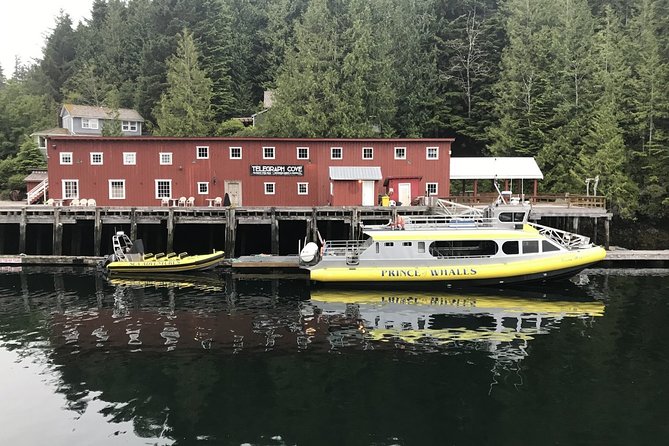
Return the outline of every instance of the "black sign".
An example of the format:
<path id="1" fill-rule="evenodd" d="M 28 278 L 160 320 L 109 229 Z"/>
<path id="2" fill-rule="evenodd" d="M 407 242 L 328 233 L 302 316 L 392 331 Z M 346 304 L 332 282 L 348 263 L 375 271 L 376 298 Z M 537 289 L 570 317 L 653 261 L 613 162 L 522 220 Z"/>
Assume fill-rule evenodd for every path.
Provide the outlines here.
<path id="1" fill-rule="evenodd" d="M 304 165 L 250 165 L 250 174 L 253 176 L 304 176 Z"/>

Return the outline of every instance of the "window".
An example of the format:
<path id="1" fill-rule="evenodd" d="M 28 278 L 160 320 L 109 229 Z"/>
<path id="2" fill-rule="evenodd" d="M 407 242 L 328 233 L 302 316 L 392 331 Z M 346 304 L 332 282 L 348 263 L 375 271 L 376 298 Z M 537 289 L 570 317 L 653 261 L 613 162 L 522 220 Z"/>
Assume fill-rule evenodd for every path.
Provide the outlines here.
<path id="1" fill-rule="evenodd" d="M 207 182 L 198 182 L 197 184 L 198 194 L 208 194 L 209 192 L 209 183 Z"/>
<path id="2" fill-rule="evenodd" d="M 439 147 L 426 147 L 426 159 L 431 160 L 438 160 L 439 158 Z"/>
<path id="3" fill-rule="evenodd" d="M 275 159 L 275 147 L 263 147 L 263 159 Z"/>
<path id="4" fill-rule="evenodd" d="M 160 158 L 160 165 L 171 165 L 172 163 L 172 153 L 170 152 L 162 152 L 159 154 Z"/>
<path id="5" fill-rule="evenodd" d="M 543 240 L 542 243 L 542 252 L 545 252 L 558 251 L 561 249 L 555 245 L 547 240 Z"/>
<path id="6" fill-rule="evenodd" d="M 103 153 L 99 152 L 92 152 L 90 155 L 90 161 L 91 165 L 102 165 L 103 163 Z"/>
<path id="7" fill-rule="evenodd" d="M 498 219 L 502 222 L 523 222 L 525 217 L 525 213 L 523 212 L 519 212 L 513 213 L 509 212 L 499 213 Z"/>
<path id="8" fill-rule="evenodd" d="M 78 199 L 79 197 L 78 180 L 67 180 L 63 179 L 62 182 L 62 195 L 63 199 Z"/>
<path id="9" fill-rule="evenodd" d="M 297 159 L 309 159 L 309 147 L 297 147 Z"/>
<path id="10" fill-rule="evenodd" d="M 519 246 L 518 241 L 508 241 L 503 243 L 502 247 L 502 251 L 506 254 L 508 255 L 519 254 Z"/>
<path id="11" fill-rule="evenodd" d="M 242 159 L 242 148 L 240 147 L 230 147 L 229 150 L 229 155 L 230 159 Z"/>
<path id="12" fill-rule="evenodd" d="M 123 155 L 123 164 L 126 165 L 136 165 L 136 152 L 124 152 Z"/>
<path id="13" fill-rule="evenodd" d="M 384 246 L 388 247 L 392 247 L 394 246 L 394 242 L 384 242 Z"/>
<path id="14" fill-rule="evenodd" d="M 209 159 L 209 147 L 207 146 L 197 146 L 196 149 L 196 155 L 197 159 Z"/>
<path id="15" fill-rule="evenodd" d="M 72 165 L 73 163 L 73 156 L 72 152 L 61 152 L 60 155 L 60 164 L 63 165 Z"/>
<path id="16" fill-rule="evenodd" d="M 362 159 L 365 160 L 372 160 L 373 158 L 373 147 L 363 147 L 362 150 Z"/>
<path id="17" fill-rule="evenodd" d="M 448 240 L 446 241 L 436 241 L 431 243 L 429 247 L 429 251 L 432 256 L 440 258 L 449 258 L 454 257 L 458 258 L 477 257 L 486 257 L 495 255 L 498 251 L 498 247 L 497 243 L 491 240 Z"/>
<path id="18" fill-rule="evenodd" d="M 157 199 L 164 198 L 171 198 L 172 195 L 171 180 L 165 179 L 156 179 L 155 182 L 155 191 Z"/>
<path id="19" fill-rule="evenodd" d="M 402 159 L 406 159 L 406 147 L 395 147 L 394 158 L 395 159 L 397 160 Z"/>
<path id="20" fill-rule="evenodd" d="M 426 183 L 426 195 L 429 196 L 436 196 L 438 193 L 438 183 Z"/>
<path id="21" fill-rule="evenodd" d="M 98 129 L 98 119 L 94 118 L 82 118 L 82 128 L 87 129 Z"/>
<path id="22" fill-rule="evenodd" d="M 308 183 L 304 182 L 298 182 L 297 185 L 297 191 L 298 195 L 308 195 Z"/>
<path id="23" fill-rule="evenodd" d="M 46 149 L 47 147 L 47 138 L 43 136 L 38 136 L 38 147 L 41 149 Z"/>
<path id="24" fill-rule="evenodd" d="M 341 147 L 331 147 L 331 159 L 343 159 L 343 148 Z"/>
<path id="25" fill-rule="evenodd" d="M 522 246 L 523 254 L 534 253 L 538 253 L 539 251 L 539 247 L 538 240 L 525 240 L 523 241 L 522 242 Z"/>
<path id="26" fill-rule="evenodd" d="M 138 129 L 137 122 L 133 121 L 122 121 L 122 131 L 129 131 L 136 132 Z"/>
<path id="27" fill-rule="evenodd" d="M 275 183 L 271 182 L 269 182 L 264 183 L 264 190 L 266 195 L 274 195 L 275 193 Z"/>
<path id="28" fill-rule="evenodd" d="M 418 252 L 420 253 L 424 253 L 425 251 L 425 242 L 418 242 Z"/>
<path id="29" fill-rule="evenodd" d="M 412 242 L 403 242 L 402 245 L 403 246 L 411 247 L 412 246 Z"/>
<path id="30" fill-rule="evenodd" d="M 125 180 L 109 180 L 109 199 L 126 199 L 125 192 Z"/>

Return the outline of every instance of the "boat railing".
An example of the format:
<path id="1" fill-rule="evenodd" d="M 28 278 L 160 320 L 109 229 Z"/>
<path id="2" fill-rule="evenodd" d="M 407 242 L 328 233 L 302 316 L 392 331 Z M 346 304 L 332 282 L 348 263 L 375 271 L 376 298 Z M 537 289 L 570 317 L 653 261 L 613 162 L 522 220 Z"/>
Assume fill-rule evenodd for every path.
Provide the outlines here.
<path id="1" fill-rule="evenodd" d="M 410 230 L 432 229 L 442 229 L 446 228 L 453 229 L 477 229 L 506 227 L 513 228 L 513 224 L 501 223 L 498 219 L 473 215 L 466 214 L 462 215 L 423 215 L 403 216 L 400 224 L 397 220 L 381 225 L 364 225 L 362 229 L 367 230 L 412 229 Z"/>
<path id="2" fill-rule="evenodd" d="M 538 230 L 540 234 L 549 239 L 552 240 L 565 248 L 569 250 L 577 249 L 589 246 L 590 244 L 590 238 L 588 237 L 566 231 L 553 228 L 534 223 L 526 223 Z"/>
<path id="3" fill-rule="evenodd" d="M 451 201 L 440 199 L 436 199 L 436 210 L 441 214 L 454 217 L 454 216 L 461 217 L 469 216 L 476 217 L 483 217 L 483 211 L 480 209 L 458 203 Z"/>
<path id="4" fill-rule="evenodd" d="M 338 256 L 347 257 L 360 254 L 363 251 L 370 245 L 370 242 L 366 240 L 337 240 L 325 242 L 323 249 L 323 256 Z"/>

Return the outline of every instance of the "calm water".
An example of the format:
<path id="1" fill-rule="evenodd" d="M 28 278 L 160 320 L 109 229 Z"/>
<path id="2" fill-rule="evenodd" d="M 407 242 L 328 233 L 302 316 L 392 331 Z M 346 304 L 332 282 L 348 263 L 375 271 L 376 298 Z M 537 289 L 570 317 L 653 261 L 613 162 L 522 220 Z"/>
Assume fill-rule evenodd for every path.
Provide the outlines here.
<path id="1" fill-rule="evenodd" d="M 609 445 L 667 444 L 669 440 L 669 270 L 630 271 L 592 270 L 578 282 L 501 292 L 497 290 L 435 292 L 310 290 L 302 280 L 267 281 L 222 279 L 206 275 L 174 282 L 110 281 L 94 273 L 48 271 L 9 271 L 0 272 L 0 445 L 206 444 L 303 445 L 470 445 L 520 445 L 524 444 Z"/>

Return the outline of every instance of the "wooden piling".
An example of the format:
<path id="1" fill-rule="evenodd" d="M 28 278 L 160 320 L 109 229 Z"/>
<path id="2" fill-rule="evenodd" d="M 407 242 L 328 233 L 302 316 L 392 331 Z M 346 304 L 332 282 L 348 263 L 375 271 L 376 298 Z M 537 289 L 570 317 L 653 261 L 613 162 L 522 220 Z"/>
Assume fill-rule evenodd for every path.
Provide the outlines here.
<path id="1" fill-rule="evenodd" d="M 136 208 L 132 207 L 130 211 L 130 236 L 131 240 L 137 240 L 137 217 Z M 170 251 L 172 250 L 168 250 L 168 252 Z"/>
<path id="2" fill-rule="evenodd" d="M 279 226 L 278 221 L 276 215 L 276 210 L 273 206 L 270 210 L 271 239 L 271 253 L 274 255 L 279 255 L 280 246 L 279 241 Z"/>
<path id="3" fill-rule="evenodd" d="M 53 231 L 52 242 L 52 251 L 53 255 L 60 256 L 62 255 L 62 242 L 63 228 L 62 224 L 60 220 L 60 208 L 57 208 L 54 213 Z"/>
<path id="4" fill-rule="evenodd" d="M 167 227 L 167 241 L 166 252 L 172 252 L 174 244 L 174 210 L 170 208 L 168 212 Z"/>
<path id="5" fill-rule="evenodd" d="M 96 207 L 95 213 L 94 230 L 94 256 L 101 256 L 102 227 L 102 222 L 100 212 L 100 208 Z"/>
<path id="6" fill-rule="evenodd" d="M 226 217 L 225 242 L 225 258 L 232 258 L 235 256 L 236 234 L 237 224 L 236 217 L 236 213 L 234 208 L 229 208 Z"/>
<path id="7" fill-rule="evenodd" d="M 605 240 L 605 249 L 608 250 L 610 246 L 610 220 L 611 219 L 607 218 L 604 220 Z"/>
<path id="8" fill-rule="evenodd" d="M 26 208 L 22 208 L 19 226 L 20 233 L 19 234 L 19 253 L 26 253 L 27 228 L 27 213 Z"/>

